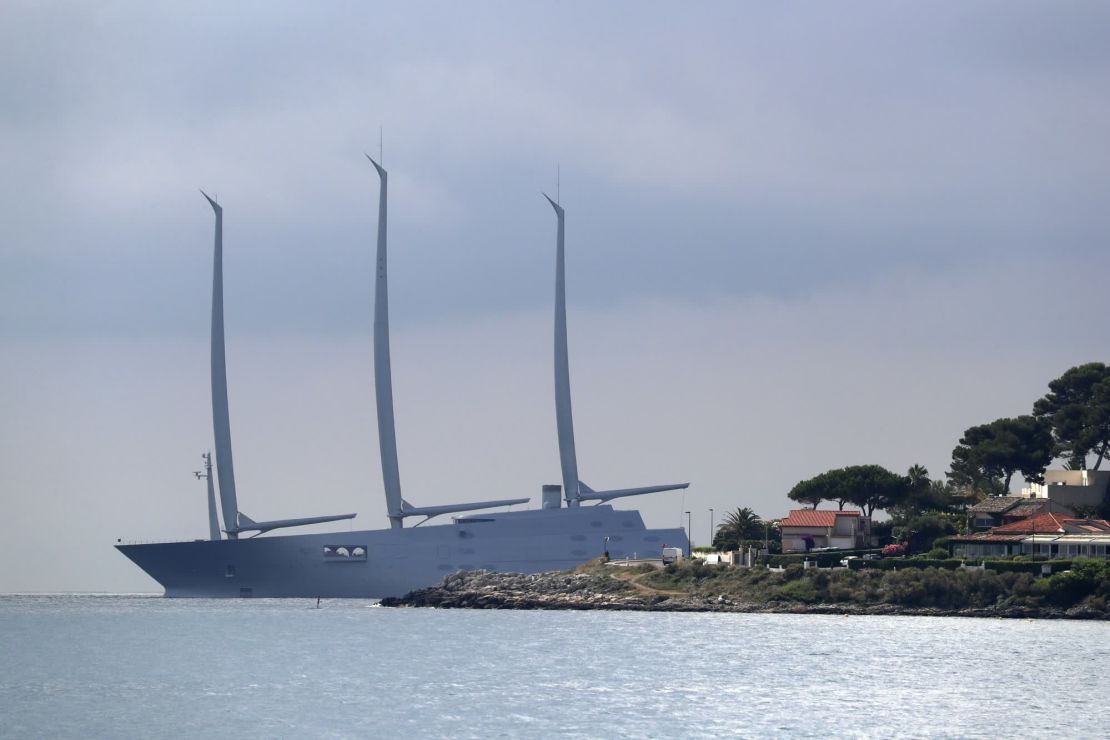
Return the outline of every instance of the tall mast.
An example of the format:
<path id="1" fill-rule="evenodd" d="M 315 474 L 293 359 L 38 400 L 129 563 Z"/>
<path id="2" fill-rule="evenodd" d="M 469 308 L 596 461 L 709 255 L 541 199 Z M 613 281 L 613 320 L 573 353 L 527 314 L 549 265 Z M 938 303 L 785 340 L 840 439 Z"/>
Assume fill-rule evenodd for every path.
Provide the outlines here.
<path id="1" fill-rule="evenodd" d="M 554 335 L 554 368 L 556 417 L 561 469 L 565 497 L 569 507 L 577 507 L 584 501 L 606 502 L 619 498 L 687 488 L 689 483 L 681 483 L 599 491 L 595 491 L 578 478 L 571 403 L 568 352 L 566 310 L 564 233 L 565 229 L 565 212 L 558 201 L 544 195 L 557 214 L 556 285 Z"/>
<path id="2" fill-rule="evenodd" d="M 388 515 L 392 528 L 397 529 L 403 526 L 404 511 L 399 477 L 391 377 L 388 307 L 387 264 L 387 173 L 381 165 L 367 155 L 380 177 L 379 214 L 378 221 L 376 267 L 374 318 L 374 354 L 375 388 L 380 454 Z"/>
<path id="3" fill-rule="evenodd" d="M 565 211 L 560 205 L 545 194 L 544 196 L 554 208 L 557 218 L 556 282 L 554 336 L 554 371 L 556 417 L 561 469 L 565 498 L 569 507 L 579 506 L 580 496 L 574 437 L 570 389 L 566 312 L 564 239 Z"/>
<path id="4" fill-rule="evenodd" d="M 222 250 L 222 208 L 217 202 L 202 191 L 215 213 L 214 261 L 213 276 L 211 338 L 211 390 L 217 473 L 224 525 L 229 539 L 238 539 L 238 512 L 234 476 L 227 390 L 224 325 Z"/>

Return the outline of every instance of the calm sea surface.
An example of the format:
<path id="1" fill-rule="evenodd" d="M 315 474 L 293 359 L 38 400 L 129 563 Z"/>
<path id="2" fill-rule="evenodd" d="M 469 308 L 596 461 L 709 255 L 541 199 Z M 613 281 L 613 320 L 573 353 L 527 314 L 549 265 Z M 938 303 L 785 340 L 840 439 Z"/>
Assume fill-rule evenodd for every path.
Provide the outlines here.
<path id="1" fill-rule="evenodd" d="M 363 737 L 373 733 L 415 737 L 468 737 L 915 736 L 1069 735 L 1085 727 L 1102 736 L 1110 685 L 1110 623 L 935 618 L 419 610 L 393 610 L 351 601 L 259 600 L 209 601 L 120 596 L 1 596 L 0 601 L 0 735 L 7 737 Z"/>

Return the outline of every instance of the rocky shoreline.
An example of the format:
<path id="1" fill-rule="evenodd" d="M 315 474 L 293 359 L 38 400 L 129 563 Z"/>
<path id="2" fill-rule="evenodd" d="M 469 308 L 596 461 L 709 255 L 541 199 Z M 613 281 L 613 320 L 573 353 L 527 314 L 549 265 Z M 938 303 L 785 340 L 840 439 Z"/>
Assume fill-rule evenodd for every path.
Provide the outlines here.
<path id="1" fill-rule="evenodd" d="M 630 611 L 866 615 L 956 616 L 965 617 L 1065 619 L 1107 619 L 1103 612 L 1078 606 L 1068 609 L 1047 607 L 1003 606 L 951 609 L 932 607 L 912 607 L 889 603 L 805 603 L 777 600 L 761 602 L 744 601 L 722 593 L 716 596 L 650 589 L 619 573 L 600 572 L 551 572 L 532 575 L 475 571 L 450 574 L 438 585 L 411 592 L 402 597 L 382 599 L 381 605 L 387 607 L 416 607 L 478 609 Z"/>

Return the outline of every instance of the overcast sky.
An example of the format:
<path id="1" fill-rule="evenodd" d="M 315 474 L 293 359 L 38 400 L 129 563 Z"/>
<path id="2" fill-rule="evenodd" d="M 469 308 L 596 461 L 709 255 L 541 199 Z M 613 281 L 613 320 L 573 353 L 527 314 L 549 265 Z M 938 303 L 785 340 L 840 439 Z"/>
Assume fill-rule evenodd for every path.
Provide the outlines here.
<path id="1" fill-rule="evenodd" d="M 465 3 L 422 4 L 8 3 L 0 6 L 0 391 L 0 590 L 155 590 L 157 585 L 111 548 L 116 539 L 173 539 L 205 536 L 204 487 L 190 476 L 212 444 L 207 369 L 212 214 L 197 188 L 216 193 L 225 209 L 225 274 L 231 411 L 241 509 L 263 519 L 359 511 L 356 527 L 385 526 L 373 404 L 370 337 L 377 180 L 362 152 L 378 153 L 380 129 L 390 178 L 390 268 L 395 390 L 402 487 L 413 504 L 532 495 L 559 478 L 551 382 L 554 216 L 539 192 L 555 190 L 558 167 L 566 212 L 571 367 L 580 475 L 595 489 L 691 480 L 689 492 L 633 499 L 651 526 L 677 526 L 691 509 L 695 545 L 707 539 L 710 511 L 750 506 L 766 517 L 785 515 L 791 485 L 831 467 L 876 462 L 899 472 L 919 462 L 940 478 L 965 427 L 1028 411 L 1049 381 L 1077 362 L 1104 360 L 1110 233 L 1110 6 L 1098 2 L 768 3 Z"/>

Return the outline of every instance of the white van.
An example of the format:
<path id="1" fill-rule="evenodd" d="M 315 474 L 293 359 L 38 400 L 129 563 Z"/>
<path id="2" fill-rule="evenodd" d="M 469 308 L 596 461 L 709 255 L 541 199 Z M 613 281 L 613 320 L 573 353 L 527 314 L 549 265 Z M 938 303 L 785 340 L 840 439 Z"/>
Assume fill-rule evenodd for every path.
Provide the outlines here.
<path id="1" fill-rule="evenodd" d="M 683 557 L 683 553 L 682 548 L 674 547 L 663 547 L 661 558 L 664 565 L 681 561 Z"/>

